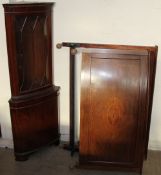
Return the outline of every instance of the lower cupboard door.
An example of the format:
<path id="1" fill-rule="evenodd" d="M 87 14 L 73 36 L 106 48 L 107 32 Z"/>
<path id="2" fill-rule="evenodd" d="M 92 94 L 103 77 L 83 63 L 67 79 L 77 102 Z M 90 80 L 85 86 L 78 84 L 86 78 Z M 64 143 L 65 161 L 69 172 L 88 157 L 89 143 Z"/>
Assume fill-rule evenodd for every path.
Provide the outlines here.
<path id="1" fill-rule="evenodd" d="M 80 164 L 91 164 L 128 167 L 138 167 L 142 166 L 144 141 L 143 137 L 145 129 L 146 115 L 146 106 L 147 102 L 146 97 L 148 67 L 147 56 L 141 55 L 135 55 L 117 54 L 111 55 L 105 54 L 97 54 L 83 53 L 82 61 L 81 80 L 81 105 L 80 128 Z"/>

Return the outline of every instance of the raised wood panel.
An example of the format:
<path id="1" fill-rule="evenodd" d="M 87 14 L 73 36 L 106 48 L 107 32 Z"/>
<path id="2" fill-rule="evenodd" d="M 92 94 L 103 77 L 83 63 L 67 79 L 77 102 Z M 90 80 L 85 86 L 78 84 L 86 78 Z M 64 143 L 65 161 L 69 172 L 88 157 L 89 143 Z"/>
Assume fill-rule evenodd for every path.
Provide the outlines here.
<path id="1" fill-rule="evenodd" d="M 143 159 L 146 130 L 147 116 L 147 103 L 148 73 L 149 69 L 148 64 L 148 54 L 126 54 L 126 50 L 119 55 L 119 51 L 108 51 L 103 53 L 99 53 L 83 53 L 82 60 L 81 83 L 81 112 L 80 135 L 80 165 L 87 165 L 91 164 L 96 165 L 101 165 L 119 167 L 119 166 L 136 168 L 138 172 L 141 170 Z"/>

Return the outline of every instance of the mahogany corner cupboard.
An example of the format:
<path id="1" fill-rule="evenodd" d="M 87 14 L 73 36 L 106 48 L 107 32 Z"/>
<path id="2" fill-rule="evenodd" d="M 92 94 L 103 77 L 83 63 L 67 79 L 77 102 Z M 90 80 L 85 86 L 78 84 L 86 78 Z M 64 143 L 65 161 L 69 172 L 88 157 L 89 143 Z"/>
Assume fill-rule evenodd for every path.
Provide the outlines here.
<path id="1" fill-rule="evenodd" d="M 11 4 L 3 4 L 5 13 L 5 18 L 7 42 L 9 70 L 10 76 L 11 93 L 12 95 L 10 100 L 9 100 L 11 117 L 13 136 L 15 156 L 16 160 L 23 160 L 27 159 L 29 154 L 41 147 L 52 143 L 59 144 L 58 110 L 58 105 L 59 87 L 53 85 L 52 78 L 52 9 L 53 3 L 15 3 Z"/>
<path id="2" fill-rule="evenodd" d="M 140 173 L 142 172 L 143 160 L 146 159 L 147 149 L 148 143 L 152 103 L 154 84 L 157 53 L 157 47 L 128 46 L 110 45 L 81 45 L 85 47 L 82 51 L 81 89 L 81 104 L 80 127 L 80 158 L 79 162 L 81 167 L 92 168 L 102 168 L 116 170 L 123 170 L 134 171 Z M 93 49 L 89 49 L 86 47 L 94 47 Z"/>

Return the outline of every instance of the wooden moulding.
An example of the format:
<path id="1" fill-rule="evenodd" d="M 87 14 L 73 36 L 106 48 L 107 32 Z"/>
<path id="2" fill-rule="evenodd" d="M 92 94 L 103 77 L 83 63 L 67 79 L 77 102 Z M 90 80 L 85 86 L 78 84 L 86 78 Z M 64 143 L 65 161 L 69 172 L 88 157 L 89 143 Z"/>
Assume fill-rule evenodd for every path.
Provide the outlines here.
<path id="1" fill-rule="evenodd" d="M 37 96 L 31 97 L 22 98 L 14 100 L 13 99 L 9 101 L 10 105 L 11 118 L 14 141 L 14 146 L 15 156 L 16 160 L 26 160 L 31 153 L 37 150 L 41 147 L 42 147 L 53 144 L 59 144 L 60 134 L 59 135 L 58 116 L 58 110 L 59 89 L 55 90 L 53 88 L 53 91 L 49 93 L 44 91 L 42 92 L 45 94 L 37 94 Z"/>
<path id="2" fill-rule="evenodd" d="M 80 167 L 94 168 L 101 168 L 106 169 L 135 171 L 141 174 L 142 171 L 143 161 L 147 156 L 147 151 L 150 123 L 153 91 L 154 87 L 155 73 L 157 51 L 157 47 L 115 46 L 103 46 L 104 50 L 100 49 L 101 45 L 97 50 L 94 49 L 89 51 L 87 48 L 82 49 L 83 51 L 82 57 L 81 99 L 80 133 L 80 153 L 79 151 L 80 159 Z M 86 44 L 82 46 L 88 47 Z M 93 45 L 88 46 L 92 47 Z"/>

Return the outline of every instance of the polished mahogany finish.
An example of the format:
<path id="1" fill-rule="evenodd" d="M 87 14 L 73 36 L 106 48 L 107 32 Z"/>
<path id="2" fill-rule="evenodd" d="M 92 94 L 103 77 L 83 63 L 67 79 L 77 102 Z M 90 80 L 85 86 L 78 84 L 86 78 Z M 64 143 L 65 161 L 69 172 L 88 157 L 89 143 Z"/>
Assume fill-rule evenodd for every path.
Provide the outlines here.
<path id="1" fill-rule="evenodd" d="M 145 160 L 147 157 L 148 144 L 149 136 L 150 124 L 152 107 L 153 95 L 154 86 L 155 74 L 156 67 L 157 47 L 145 46 L 137 46 L 121 45 L 101 44 L 84 43 L 62 42 L 64 43 L 59 43 L 57 44 L 57 48 L 59 49 L 63 47 L 69 47 L 70 49 L 70 95 L 71 93 L 70 98 L 70 144 L 71 152 L 73 155 L 74 149 L 74 130 L 75 126 L 73 121 L 74 121 L 75 116 L 74 115 L 74 109 L 73 111 L 74 105 L 74 94 L 71 92 L 74 92 L 74 88 L 73 83 L 74 85 L 74 79 L 72 78 L 74 75 L 74 66 L 73 61 L 74 63 L 75 56 L 73 53 L 81 52 L 85 51 L 84 52 L 89 53 L 94 51 L 95 53 L 98 51 L 105 52 L 105 49 L 118 49 L 124 51 L 131 51 L 131 55 L 133 53 L 135 54 L 137 50 L 142 51 L 146 51 L 146 53 L 148 52 L 150 58 L 148 64 L 149 62 L 149 72 L 150 76 L 147 78 L 149 78 L 148 91 L 149 100 L 148 105 L 148 117 L 146 129 L 145 142 L 145 150 L 144 154 Z M 74 50 L 74 52 L 71 51 Z"/>
<path id="2" fill-rule="evenodd" d="M 77 47 L 83 47 L 80 52 L 83 52 L 81 78 L 81 105 L 80 128 L 80 167 L 92 168 L 92 167 L 121 170 L 135 171 L 141 173 L 142 169 L 143 161 L 146 156 L 147 152 L 152 104 L 153 91 L 154 87 L 155 71 L 157 52 L 157 47 L 122 46 L 112 45 L 95 45 L 81 44 Z"/>
<path id="3" fill-rule="evenodd" d="M 52 9 L 53 3 L 16 3 L 12 4 L 4 4 L 6 29 L 7 40 L 8 58 L 10 77 L 10 81 L 12 97 L 9 101 L 10 107 L 15 152 L 16 160 L 21 160 L 26 159 L 29 154 L 42 146 L 53 143 L 59 143 L 58 113 L 58 105 L 59 87 L 54 86 L 52 80 L 52 22 Z"/>

